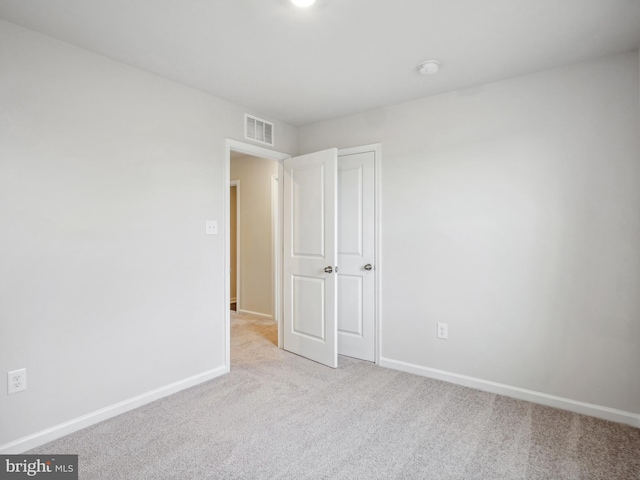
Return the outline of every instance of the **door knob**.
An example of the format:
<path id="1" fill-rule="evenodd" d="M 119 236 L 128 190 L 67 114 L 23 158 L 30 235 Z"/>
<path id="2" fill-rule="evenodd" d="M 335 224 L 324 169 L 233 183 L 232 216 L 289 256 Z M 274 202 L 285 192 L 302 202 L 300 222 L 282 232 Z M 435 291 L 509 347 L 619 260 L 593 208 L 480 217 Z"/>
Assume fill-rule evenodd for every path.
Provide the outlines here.
<path id="1" fill-rule="evenodd" d="M 372 266 L 371 264 L 366 264 L 364 267 L 365 270 L 367 271 L 371 271 L 373 267 Z"/>
<path id="2" fill-rule="evenodd" d="M 324 268 L 324 272 L 327 273 L 331 273 L 333 272 L 333 268 L 330 266 L 328 266 Z"/>

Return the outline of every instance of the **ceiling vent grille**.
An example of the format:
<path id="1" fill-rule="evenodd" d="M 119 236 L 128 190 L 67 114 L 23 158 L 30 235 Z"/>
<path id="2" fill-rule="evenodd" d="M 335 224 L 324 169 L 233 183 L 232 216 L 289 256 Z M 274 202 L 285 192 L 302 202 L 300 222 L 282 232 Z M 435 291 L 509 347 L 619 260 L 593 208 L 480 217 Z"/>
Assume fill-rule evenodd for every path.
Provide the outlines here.
<path id="1" fill-rule="evenodd" d="M 268 145 L 274 146 L 274 124 L 248 114 L 245 114 L 245 139 L 251 140 Z"/>

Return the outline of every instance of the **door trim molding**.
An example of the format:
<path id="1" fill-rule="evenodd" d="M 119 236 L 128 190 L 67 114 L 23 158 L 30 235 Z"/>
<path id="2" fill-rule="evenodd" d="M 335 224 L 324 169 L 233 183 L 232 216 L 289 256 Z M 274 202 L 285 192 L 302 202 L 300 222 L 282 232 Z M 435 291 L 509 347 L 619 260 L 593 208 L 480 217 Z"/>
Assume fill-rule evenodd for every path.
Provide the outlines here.
<path id="1" fill-rule="evenodd" d="M 374 255 L 375 261 L 374 273 L 375 291 L 375 309 L 374 318 L 375 324 L 374 328 L 375 336 L 375 364 L 380 364 L 381 355 L 382 335 L 381 314 L 382 310 L 381 295 L 381 289 L 382 285 L 381 278 L 382 268 L 381 245 L 381 160 L 382 154 L 381 143 L 338 149 L 338 157 L 348 155 L 370 152 L 374 152 L 374 163 L 375 167 L 374 176 L 374 205 L 375 215 L 374 219 L 375 251 Z"/>
<path id="2" fill-rule="evenodd" d="M 236 294 L 235 301 L 237 310 L 241 308 L 241 233 L 241 207 L 240 196 L 241 189 L 240 184 L 240 180 L 231 180 L 229 188 L 236 187 L 236 267 Z M 231 268 L 231 263 L 229 263 L 229 268 Z M 229 229 L 229 237 L 230 235 L 230 227 Z M 230 301 L 229 303 L 234 303 Z"/>
<path id="3" fill-rule="evenodd" d="M 279 244 L 281 236 L 279 228 L 280 222 L 280 218 L 279 203 L 280 199 L 279 188 L 280 184 L 278 174 L 271 175 L 271 218 L 272 240 L 272 283 L 272 299 L 274 302 L 271 311 L 271 318 L 276 321 L 279 302 L 278 299 L 278 270 L 279 268 L 278 261 L 280 257 L 279 250 Z"/>
<path id="4" fill-rule="evenodd" d="M 231 367 L 230 356 L 230 306 L 229 302 L 230 294 L 230 217 L 229 213 L 230 207 L 230 160 L 232 151 L 278 161 L 279 165 L 279 177 L 281 179 L 282 161 L 292 156 L 288 154 L 228 138 L 225 139 L 223 156 L 225 164 L 223 181 L 224 185 L 224 201 L 225 235 L 224 239 L 225 251 L 224 271 L 225 275 L 224 307 L 225 329 L 225 366 L 229 371 Z M 279 347 L 282 348 L 282 343 L 280 338 L 281 314 L 280 307 L 281 285 L 281 254 L 276 260 L 277 267 L 276 272 L 277 277 L 276 288 L 276 317 L 279 327 Z M 278 189 L 282 188 L 281 181 Z M 281 222 L 279 229 L 281 232 Z"/>

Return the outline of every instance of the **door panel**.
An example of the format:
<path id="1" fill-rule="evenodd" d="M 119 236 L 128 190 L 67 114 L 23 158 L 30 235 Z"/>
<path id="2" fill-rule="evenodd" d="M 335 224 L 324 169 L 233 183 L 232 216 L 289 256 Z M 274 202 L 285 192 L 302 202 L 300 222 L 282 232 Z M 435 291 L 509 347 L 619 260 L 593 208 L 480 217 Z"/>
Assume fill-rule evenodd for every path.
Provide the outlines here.
<path id="1" fill-rule="evenodd" d="M 291 208 L 293 215 L 293 255 L 297 257 L 309 257 L 324 258 L 324 238 L 325 220 L 324 215 L 325 191 L 325 166 L 322 162 L 306 166 L 290 168 L 290 180 L 293 191 Z"/>
<path id="2" fill-rule="evenodd" d="M 325 341 L 326 337 L 324 316 L 325 290 L 324 292 L 325 283 L 324 279 L 312 278 L 294 275 L 292 275 L 292 307 L 293 313 L 292 320 L 293 322 L 292 329 L 295 334 L 306 336 L 310 338 Z"/>
<path id="3" fill-rule="evenodd" d="M 337 263 L 337 148 L 285 160 L 283 164 L 283 235 L 283 272 L 284 278 L 283 285 L 284 349 L 337 369 L 337 277 L 335 270 Z M 324 270 L 331 266 L 331 273 Z"/>
<path id="4" fill-rule="evenodd" d="M 338 325 L 339 337 L 344 334 L 355 335 L 362 338 L 363 332 L 363 284 L 361 276 L 355 276 L 339 274 L 338 279 L 339 304 L 338 307 Z M 339 354 L 345 354 L 340 349 L 340 339 L 339 342 Z"/>
<path id="5" fill-rule="evenodd" d="M 363 169 L 362 165 L 345 165 L 345 157 L 339 157 L 338 192 L 339 190 L 338 225 L 338 250 L 340 254 L 349 254 L 362 256 L 362 212 L 363 190 Z"/>
<path id="6" fill-rule="evenodd" d="M 338 263 L 339 267 L 338 284 L 338 348 L 339 354 L 375 362 L 375 277 L 374 273 L 375 243 L 375 152 L 364 152 L 355 154 L 340 156 L 338 163 L 338 216 L 339 220 Z M 372 265 L 371 270 L 364 269 L 367 264 Z"/>

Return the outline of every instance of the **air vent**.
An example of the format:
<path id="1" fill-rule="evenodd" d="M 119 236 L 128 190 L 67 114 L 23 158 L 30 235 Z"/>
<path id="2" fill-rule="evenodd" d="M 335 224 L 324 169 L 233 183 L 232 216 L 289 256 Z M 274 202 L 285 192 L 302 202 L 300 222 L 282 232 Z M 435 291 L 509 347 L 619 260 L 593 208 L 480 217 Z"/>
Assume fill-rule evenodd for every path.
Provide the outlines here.
<path id="1" fill-rule="evenodd" d="M 268 145 L 273 146 L 274 144 L 274 124 L 253 116 L 245 114 L 245 139 L 251 140 Z"/>

